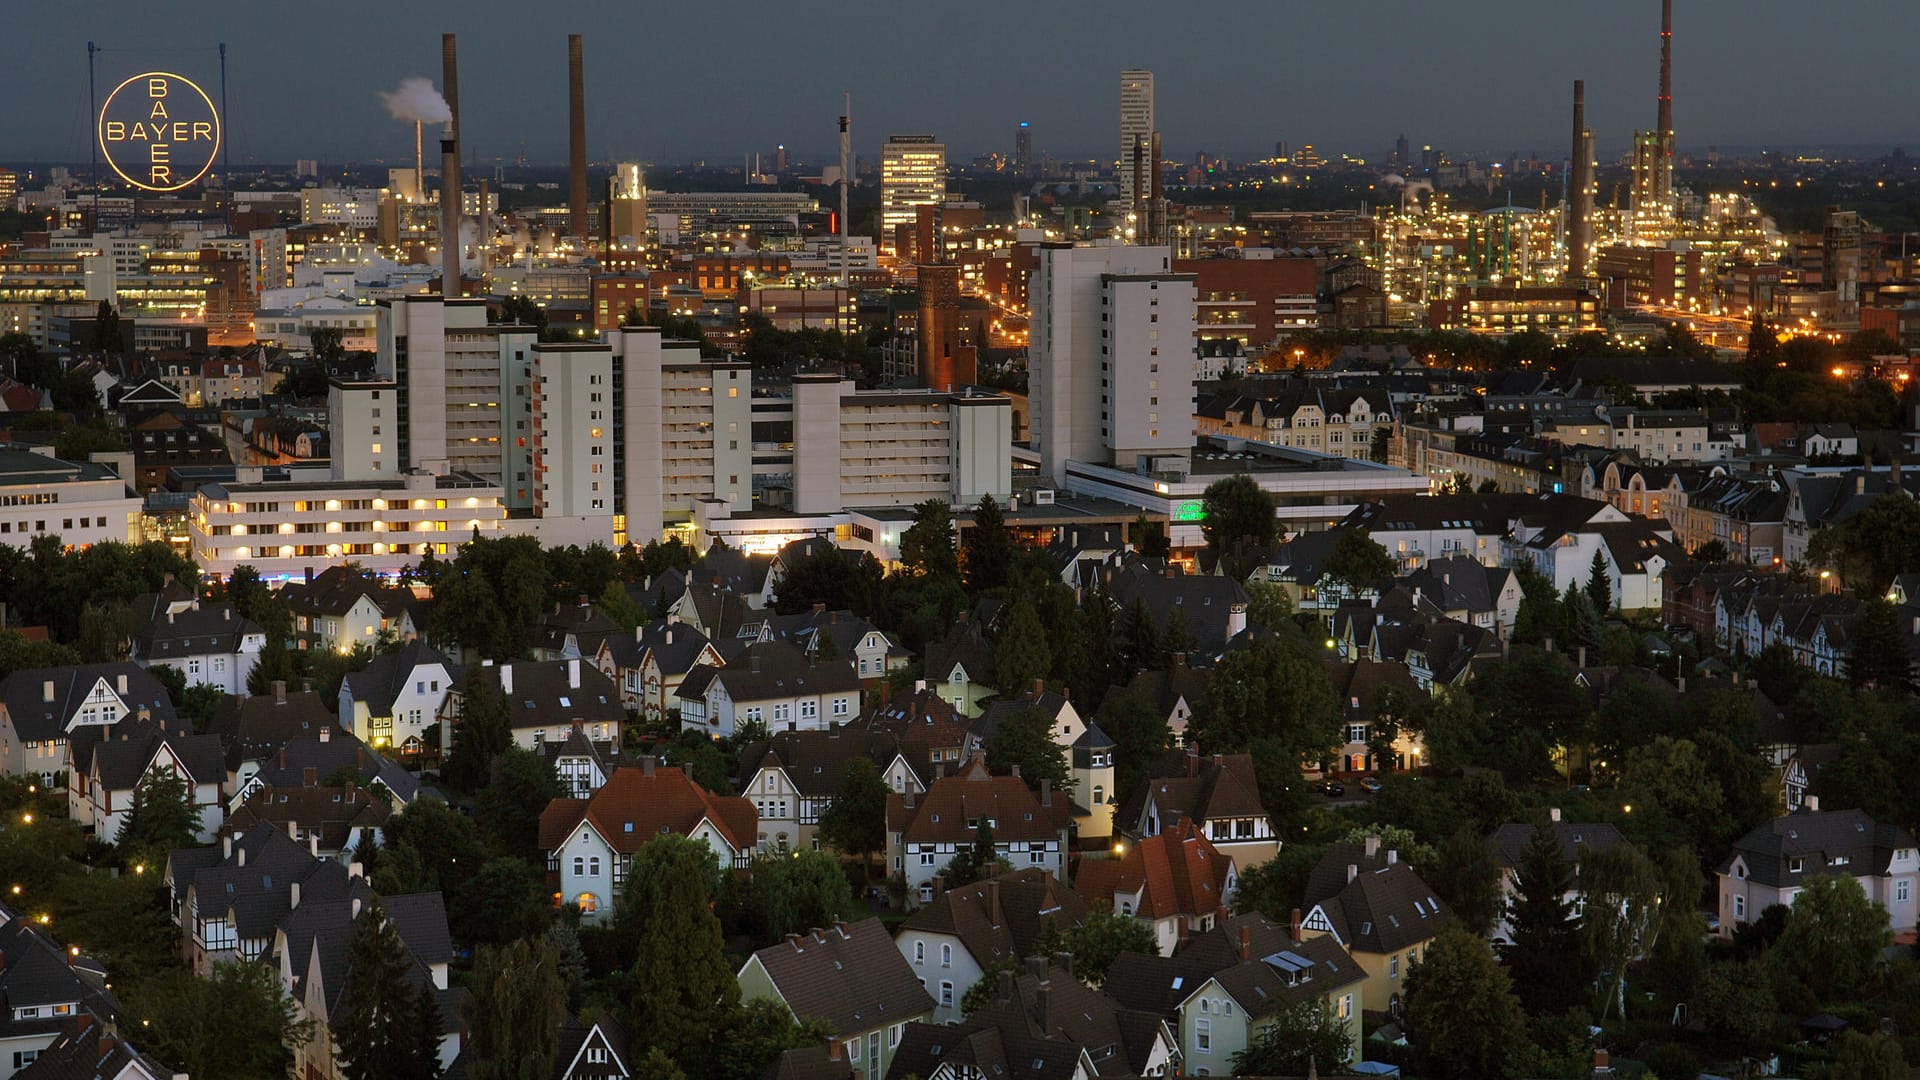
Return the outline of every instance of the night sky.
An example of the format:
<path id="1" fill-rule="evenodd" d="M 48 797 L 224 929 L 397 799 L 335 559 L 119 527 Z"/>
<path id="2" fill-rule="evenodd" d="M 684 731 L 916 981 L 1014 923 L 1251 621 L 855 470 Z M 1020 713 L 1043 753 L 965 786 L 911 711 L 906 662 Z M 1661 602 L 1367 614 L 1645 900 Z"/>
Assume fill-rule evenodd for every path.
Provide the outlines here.
<path id="1" fill-rule="evenodd" d="M 1117 154 L 1117 72 L 1135 65 L 1156 70 L 1158 117 L 1168 155 L 1265 156 L 1277 140 L 1381 159 L 1398 133 L 1464 156 L 1535 153 L 1556 160 L 1567 154 L 1571 80 L 1587 80 L 1589 120 L 1603 158 L 1623 152 L 1633 131 L 1655 122 L 1659 0 L 1470 0 L 1450 5 L 1423 0 L 1275 0 L 966 2 L 935 5 L 906 0 L 836 0 L 830 3 L 597 0 L 586 2 L 351 0 L 296 5 L 276 0 L 77 0 L 9 5 L 0 83 L 10 104 L 0 130 L 0 161 L 86 160 L 89 149 L 85 42 L 97 41 L 100 93 L 139 70 L 171 67 L 217 91 L 217 42 L 229 44 L 229 119 L 235 163 L 410 158 L 412 131 L 384 111 L 379 95 L 409 76 L 439 77 L 439 33 L 460 35 L 462 124 L 469 157 L 564 161 L 567 32 L 585 33 L 590 158 L 678 162 L 701 156 L 730 163 L 783 141 L 804 161 L 832 155 L 842 88 L 854 92 L 855 152 L 871 160 L 889 132 L 935 132 L 956 160 L 1010 147 L 1016 122 L 1033 122 L 1036 150 L 1065 159 Z M 1920 36 L 1917 0 L 1676 0 L 1675 121 L 1682 153 L 1767 147 L 1920 150 L 1920 98 L 1906 53 Z"/>

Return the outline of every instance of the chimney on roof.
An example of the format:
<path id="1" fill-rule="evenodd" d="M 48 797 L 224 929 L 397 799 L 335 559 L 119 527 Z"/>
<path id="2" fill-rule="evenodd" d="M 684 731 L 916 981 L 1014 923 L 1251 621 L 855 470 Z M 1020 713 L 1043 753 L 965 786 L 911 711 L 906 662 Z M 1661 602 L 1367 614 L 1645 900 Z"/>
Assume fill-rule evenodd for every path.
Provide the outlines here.
<path id="1" fill-rule="evenodd" d="M 989 878 L 985 884 L 988 904 L 988 913 L 991 925 L 996 926 L 1003 925 L 1004 921 L 1000 892 L 1000 882 L 995 878 Z"/>
<path id="2" fill-rule="evenodd" d="M 826 603 L 816 601 L 812 606 L 812 612 L 816 615 L 820 615 L 826 613 Z"/>
<path id="3" fill-rule="evenodd" d="M 287 834 L 289 839 L 297 843 L 299 839 L 297 823 L 290 820 L 287 824 Z M 306 770 L 310 773 L 314 770 Z"/>
<path id="4" fill-rule="evenodd" d="M 278 766 L 283 769 L 287 767 L 287 757 L 284 745 L 278 752 Z"/>
<path id="5" fill-rule="evenodd" d="M 1013 970 L 1007 969 L 1001 969 L 997 974 L 997 997 L 1001 999 L 1012 999 L 1015 989 L 1015 974 Z"/>
<path id="6" fill-rule="evenodd" d="M 932 897 L 936 900 L 942 899 L 946 893 L 946 880 L 944 874 L 935 874 L 929 881 Z"/>
<path id="7" fill-rule="evenodd" d="M 223 607 L 223 620 L 230 622 L 232 618 L 232 609 L 229 607 Z"/>
<path id="8" fill-rule="evenodd" d="M 1016 762 L 1011 765 L 1011 776 L 1018 779 L 1021 775 L 1021 769 L 1020 764 Z"/>
<path id="9" fill-rule="evenodd" d="M 655 775 L 657 763 L 657 758 L 653 755 L 650 754 L 641 756 L 640 762 L 644 777 L 651 777 Z"/>
<path id="10" fill-rule="evenodd" d="M 167 612 L 167 622 L 171 625 L 175 623 L 176 619 L 176 612 L 170 608 Z"/>
<path id="11" fill-rule="evenodd" d="M 1302 918 L 1301 908 L 1296 907 L 1291 910 L 1290 925 L 1290 933 L 1291 939 L 1295 944 L 1299 944 L 1303 941 Z"/>
<path id="12" fill-rule="evenodd" d="M 504 663 L 499 666 L 500 687 L 503 695 L 509 695 L 513 692 L 512 673 L 512 663 Z"/>
<path id="13" fill-rule="evenodd" d="M 1577 650 L 1577 668 L 1583 671 L 1586 665 L 1587 647 L 1583 643 Z"/>
<path id="14" fill-rule="evenodd" d="M 301 898 L 301 884 L 296 880 L 290 883 L 290 909 L 299 907 Z"/>
<path id="15" fill-rule="evenodd" d="M 43 701 L 49 703 L 55 701 L 55 684 L 53 680 L 45 680 L 43 683 Z"/>
<path id="16" fill-rule="evenodd" d="M 1366 858 L 1370 861 L 1377 857 L 1381 844 L 1381 837 L 1376 834 L 1366 836 L 1364 847 Z"/>
<path id="17" fill-rule="evenodd" d="M 1044 678 L 1036 677 L 1033 681 L 1033 686 L 1032 693 L 1037 698 L 1043 694 L 1046 690 Z"/>
<path id="18" fill-rule="evenodd" d="M 1612 1072 L 1610 1065 L 1610 1056 L 1608 1051 L 1602 1048 L 1594 1050 L 1592 1074 L 1595 1078 L 1611 1076 Z"/>
<path id="19" fill-rule="evenodd" d="M 1558 807 L 1553 807 L 1549 809 L 1550 821 L 1557 825 L 1561 820 L 1561 809 Z"/>
<path id="20" fill-rule="evenodd" d="M 1194 778 L 1198 776 L 1199 760 L 1199 753 L 1197 747 L 1189 747 L 1187 754 L 1187 770 L 1186 774 L 1188 778 Z"/>
<path id="21" fill-rule="evenodd" d="M 233 850 L 233 837 L 231 833 L 226 833 L 221 836 L 222 856 L 223 860 L 227 860 L 232 858 Z"/>
<path id="22" fill-rule="evenodd" d="M 317 786 L 318 780 L 316 767 L 309 766 L 302 769 L 302 782 L 304 787 L 312 787 Z M 290 838 L 297 839 L 292 823 L 289 823 L 289 830 Z"/>
<path id="23" fill-rule="evenodd" d="M 829 1061 L 836 1062 L 841 1061 L 841 1044 L 836 1035 L 828 1035 L 825 1039 Z"/>
<path id="24" fill-rule="evenodd" d="M 287 684 L 285 680 L 272 680 L 271 689 L 275 705 L 282 705 L 286 704 Z"/>
<path id="25" fill-rule="evenodd" d="M 357 919 L 362 907 L 362 899 L 356 896 L 351 899 L 350 906 L 350 919 Z"/>
<path id="26" fill-rule="evenodd" d="M 329 726 L 321 726 L 318 733 L 319 741 L 323 744 L 330 742 L 332 728 Z"/>
<path id="27" fill-rule="evenodd" d="M 1069 976 L 1073 975 L 1073 958 L 1071 952 L 1062 952 L 1053 953 L 1053 965 Z"/>
<path id="28" fill-rule="evenodd" d="M 1050 1034 L 1052 1030 L 1050 1014 L 1050 987 L 1048 981 L 1043 978 L 1035 993 L 1035 1006 L 1037 1022 L 1043 1034 Z"/>
<path id="29" fill-rule="evenodd" d="M 1397 849 L 1388 849 L 1386 853 L 1386 863 L 1391 866 L 1397 863 Z"/>
<path id="30" fill-rule="evenodd" d="M 247 855 L 247 850 L 243 847 L 234 852 L 237 867 L 242 868 L 246 867 Z"/>
<path id="31" fill-rule="evenodd" d="M 305 568 L 305 585 L 312 586 L 314 579 L 314 572 L 313 567 L 309 566 Z"/>
<path id="32" fill-rule="evenodd" d="M 1238 951 L 1239 959 L 1243 962 L 1250 960 L 1250 929 L 1244 922 L 1239 926 L 1238 939 Z"/>
<path id="33" fill-rule="evenodd" d="M 590 605 L 589 597 L 586 594 L 582 593 L 577 595 L 577 602 L 579 607 L 586 607 Z"/>
<path id="34" fill-rule="evenodd" d="M 834 925 L 843 941 L 850 938 L 849 925 L 845 920 L 838 920 Z"/>
<path id="35" fill-rule="evenodd" d="M 1855 494 L 1864 494 L 1866 481 L 1866 477 L 1865 473 L 1859 473 L 1855 475 Z"/>
<path id="36" fill-rule="evenodd" d="M 1808 813 L 1818 812 L 1820 808 L 1818 795 L 1807 794 L 1803 798 L 1803 807 Z"/>
<path id="37" fill-rule="evenodd" d="M 567 664 L 568 684 L 570 689 L 578 689 L 580 685 L 580 661 L 577 657 L 568 660 Z"/>
<path id="38" fill-rule="evenodd" d="M 761 659 L 759 653 L 749 653 L 750 671 L 755 674 L 759 674 L 761 667 Z"/>
<path id="39" fill-rule="evenodd" d="M 1359 868 L 1357 864 L 1350 863 L 1348 866 L 1347 882 L 1352 883 L 1357 878 Z"/>
<path id="40" fill-rule="evenodd" d="M 1042 807 L 1047 808 L 1051 808 L 1052 804 L 1052 797 L 1051 782 L 1050 778 L 1042 778 L 1039 796 Z"/>

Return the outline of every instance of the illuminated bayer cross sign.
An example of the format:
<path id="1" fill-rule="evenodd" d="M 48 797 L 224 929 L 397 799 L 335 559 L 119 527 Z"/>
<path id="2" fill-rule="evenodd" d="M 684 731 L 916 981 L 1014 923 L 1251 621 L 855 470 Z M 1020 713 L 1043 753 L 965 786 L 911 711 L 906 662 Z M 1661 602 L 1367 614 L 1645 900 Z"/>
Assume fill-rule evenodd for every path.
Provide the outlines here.
<path id="1" fill-rule="evenodd" d="M 98 118 L 97 141 L 110 167 L 129 184 L 148 191 L 169 192 L 181 190 L 202 178 L 215 162 L 222 135 L 220 117 L 209 96 L 197 85 L 183 76 L 164 72 L 146 72 L 125 80 L 108 95 Z"/>

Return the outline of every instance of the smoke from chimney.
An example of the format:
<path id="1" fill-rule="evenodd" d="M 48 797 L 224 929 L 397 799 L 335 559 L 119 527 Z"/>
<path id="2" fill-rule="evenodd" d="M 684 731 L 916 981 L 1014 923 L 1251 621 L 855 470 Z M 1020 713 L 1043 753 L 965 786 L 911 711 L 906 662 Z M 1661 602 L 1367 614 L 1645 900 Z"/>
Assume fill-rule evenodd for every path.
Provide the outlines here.
<path id="1" fill-rule="evenodd" d="M 381 93 L 382 102 L 393 118 L 410 122 L 445 123 L 452 121 L 451 108 L 430 79 L 423 77 L 410 77 L 403 80 L 394 90 Z"/>

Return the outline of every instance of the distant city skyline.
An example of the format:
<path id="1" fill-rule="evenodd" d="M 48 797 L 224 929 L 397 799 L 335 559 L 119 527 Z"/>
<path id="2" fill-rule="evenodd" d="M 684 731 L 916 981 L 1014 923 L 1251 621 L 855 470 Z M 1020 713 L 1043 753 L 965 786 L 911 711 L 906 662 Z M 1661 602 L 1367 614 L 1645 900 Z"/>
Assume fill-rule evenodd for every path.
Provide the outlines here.
<path id="1" fill-rule="evenodd" d="M 1587 114 L 1602 159 L 1613 160 L 1655 119 L 1659 0 L 1544 8 L 1514 0 L 1481 0 L 1467 8 L 1387 0 L 1358 15 L 1346 5 L 1158 5 L 1139 0 L 1049 9 L 985 0 L 957 14 L 858 0 L 824 21 L 816 9 L 752 0 L 731 6 L 724 24 L 695 6 L 646 8 L 611 0 L 556 5 L 551 15 L 499 0 L 430 5 L 346 4 L 296 22 L 239 0 L 205 0 L 184 13 L 129 0 L 96 0 L 77 11 L 41 5 L 9 13 L 13 53 L 0 79 L 15 107 L 0 141 L 0 161 L 87 161 L 91 134 L 85 43 L 100 44 L 96 83 L 102 94 L 130 73 L 161 67 L 217 87 L 219 41 L 229 48 L 229 123 L 233 163 L 410 159 L 413 131 L 388 115 L 380 96 L 410 76 L 438 80 L 440 32 L 460 35 L 462 134 L 469 160 L 560 164 L 566 157 L 566 34 L 585 34 L 588 149 L 591 160 L 736 163 L 781 144 L 813 164 L 833 161 L 841 89 L 852 91 L 855 153 L 872 163 L 890 133 L 933 132 L 956 165 L 988 152 L 1012 153 L 1018 122 L 1032 123 L 1034 157 L 1111 159 L 1119 140 L 1119 72 L 1128 67 L 1155 71 L 1156 117 L 1168 158 L 1191 160 L 1198 151 L 1244 159 L 1269 155 L 1276 141 L 1383 159 L 1397 135 L 1459 155 L 1564 157 L 1573 78 L 1587 80 Z M 1920 113 L 1894 85 L 1905 43 L 1920 35 L 1920 4 L 1810 6 L 1789 0 L 1678 0 L 1675 18 L 1675 122 L 1681 154 L 1767 147 L 1920 148 Z"/>

